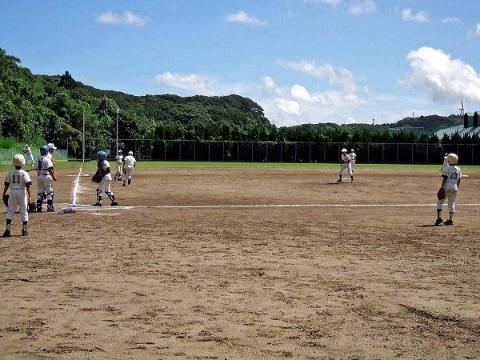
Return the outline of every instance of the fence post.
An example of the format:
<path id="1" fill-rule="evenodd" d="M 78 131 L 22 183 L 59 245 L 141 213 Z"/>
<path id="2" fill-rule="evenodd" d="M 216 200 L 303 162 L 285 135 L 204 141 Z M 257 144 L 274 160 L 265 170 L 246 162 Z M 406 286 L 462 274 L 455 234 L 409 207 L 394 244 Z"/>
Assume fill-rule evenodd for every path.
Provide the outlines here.
<path id="1" fill-rule="evenodd" d="M 283 162 L 283 142 L 281 142 L 280 145 L 280 162 Z"/>
<path id="2" fill-rule="evenodd" d="M 211 145 L 209 141 L 208 143 L 208 161 L 212 160 L 211 159 L 211 155 L 210 153 L 211 149 L 210 145 Z"/>
<path id="3" fill-rule="evenodd" d="M 225 152 L 224 148 L 225 142 L 222 142 L 222 161 L 225 161 Z"/>
<path id="4" fill-rule="evenodd" d="M 196 160 L 196 140 L 193 144 L 193 156 L 195 162 Z"/>
<path id="5" fill-rule="evenodd" d="M 414 164 L 414 145 L 412 142 L 411 147 L 411 163 Z"/>
<path id="6" fill-rule="evenodd" d="M 426 162 L 428 165 L 429 161 L 429 145 L 427 142 L 426 153 Z"/>
<path id="7" fill-rule="evenodd" d="M 252 163 L 254 159 L 253 146 L 253 142 L 251 142 L 251 159 Z"/>
<path id="8" fill-rule="evenodd" d="M 383 142 L 382 147 L 382 163 L 385 163 L 384 154 L 384 148 L 385 144 Z"/>
<path id="9" fill-rule="evenodd" d="M 323 161 L 325 164 L 326 160 L 326 144 L 324 141 L 323 146 Z"/>
<path id="10" fill-rule="evenodd" d="M 294 155 L 294 162 L 297 162 L 297 142 L 295 142 Z"/>
<path id="11" fill-rule="evenodd" d="M 239 150 L 239 144 L 241 143 L 237 142 L 237 160 L 238 162 L 240 157 Z"/>
<path id="12" fill-rule="evenodd" d="M 309 162 L 312 162 L 311 157 L 312 159 L 312 143 L 309 143 Z"/>
<path id="13" fill-rule="evenodd" d="M 167 150 L 166 141 L 164 141 L 164 159 L 166 162 L 167 158 Z"/>
<path id="14" fill-rule="evenodd" d="M 369 143 L 367 143 L 367 163 L 370 163 L 370 154 L 369 147 Z"/>
<path id="15" fill-rule="evenodd" d="M 152 159 L 152 141 L 150 140 L 149 148 L 150 148 L 149 154 L 150 158 L 151 161 Z"/>
<path id="16" fill-rule="evenodd" d="M 134 146 L 135 156 L 138 156 L 137 151 L 137 140 L 134 141 Z"/>
<path id="17" fill-rule="evenodd" d="M 268 162 L 268 142 L 266 142 L 265 145 L 266 146 L 265 149 L 265 161 Z"/>
<path id="18" fill-rule="evenodd" d="M 179 161 L 181 161 L 181 149 L 182 141 L 179 141 Z"/>
<path id="19" fill-rule="evenodd" d="M 398 165 L 399 162 L 399 145 L 397 142 L 396 147 L 396 161 Z"/>

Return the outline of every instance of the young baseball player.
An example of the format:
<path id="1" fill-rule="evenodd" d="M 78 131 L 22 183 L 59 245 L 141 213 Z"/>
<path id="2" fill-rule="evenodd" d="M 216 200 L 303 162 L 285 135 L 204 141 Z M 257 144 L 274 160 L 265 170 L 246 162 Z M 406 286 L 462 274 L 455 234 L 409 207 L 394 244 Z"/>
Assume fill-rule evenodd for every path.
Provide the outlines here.
<path id="1" fill-rule="evenodd" d="M 122 152 L 122 150 L 118 150 L 118 153 L 116 157 L 115 156 L 116 164 L 116 171 L 114 179 L 116 181 L 122 181 L 123 177 L 123 166 L 124 158 Z"/>
<path id="2" fill-rule="evenodd" d="M 352 173 L 354 173 L 355 169 L 356 160 L 357 156 L 353 148 L 349 151 L 351 152 L 348 154 L 350 158 L 350 162 Z"/>
<path id="3" fill-rule="evenodd" d="M 117 206 L 118 204 L 112 191 L 111 190 L 111 182 L 112 180 L 110 166 L 109 162 L 107 160 L 107 153 L 104 151 L 99 151 L 97 154 L 97 172 L 95 176 L 98 176 L 99 183 L 97 188 L 96 193 L 97 200 L 94 206 L 102 206 L 102 193 L 105 192 L 105 193 L 111 201 L 111 206 Z"/>
<path id="4" fill-rule="evenodd" d="M 45 198 L 47 202 L 47 212 L 54 212 L 54 182 L 57 181 L 54 170 L 54 165 L 49 152 L 48 146 L 44 145 L 40 147 L 40 156 L 37 161 L 37 174 L 38 194 L 36 202 L 36 212 L 42 212 L 42 206 Z"/>
<path id="5" fill-rule="evenodd" d="M 352 184 L 353 182 L 353 174 L 350 161 L 350 157 L 349 157 L 347 149 L 343 148 L 341 151 L 340 159 L 340 163 L 339 178 L 336 183 L 342 183 L 342 177 L 344 172 L 347 170 L 350 176 Z"/>
<path id="6" fill-rule="evenodd" d="M 458 155 L 451 153 L 447 155 L 448 160 L 446 168 L 442 172 L 442 183 L 438 194 L 437 211 L 437 218 L 434 225 L 439 225 L 444 222 L 441 217 L 442 210 L 445 199 L 448 199 L 449 219 L 443 223 L 446 225 L 453 225 L 453 219 L 456 208 L 456 199 L 462 175 L 460 168 L 457 166 L 458 162 Z"/>
<path id="7" fill-rule="evenodd" d="M 124 162 L 124 171 L 123 186 L 126 186 L 126 181 L 130 186 L 133 173 L 133 170 L 136 165 L 136 160 L 133 155 L 133 151 L 129 151 L 127 156 L 125 157 Z"/>
<path id="8" fill-rule="evenodd" d="M 47 156 L 51 159 L 52 162 L 55 166 L 55 162 L 54 155 L 56 149 L 57 151 L 57 147 L 52 143 L 49 143 L 48 145 L 47 143 L 48 152 Z"/>
<path id="9" fill-rule="evenodd" d="M 23 151 L 24 156 L 26 160 L 26 162 L 30 163 L 30 166 L 33 168 L 34 161 L 32 152 L 28 144 L 26 144 Z"/>
<path id="10" fill-rule="evenodd" d="M 9 188 L 10 192 L 8 200 L 8 208 L 6 218 L 6 228 L 3 237 L 11 237 L 11 225 L 14 213 L 19 208 L 22 224 L 22 236 L 28 236 L 28 203 L 30 202 L 31 194 L 30 188 L 32 184 L 31 179 L 27 171 L 23 170 L 22 167 L 25 166 L 25 157 L 21 154 L 16 154 L 13 158 L 12 164 L 16 168 L 8 172 L 4 185 L 3 197 L 4 199 Z"/>

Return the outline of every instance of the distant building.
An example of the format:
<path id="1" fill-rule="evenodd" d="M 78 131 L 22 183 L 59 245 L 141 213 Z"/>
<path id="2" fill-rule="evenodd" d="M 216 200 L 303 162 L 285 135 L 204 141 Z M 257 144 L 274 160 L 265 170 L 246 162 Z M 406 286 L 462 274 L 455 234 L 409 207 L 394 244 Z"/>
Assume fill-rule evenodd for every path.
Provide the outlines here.
<path id="1" fill-rule="evenodd" d="M 480 128 L 477 122 L 477 124 L 473 124 L 473 118 L 471 117 L 465 116 L 463 125 L 459 125 L 443 129 L 440 130 L 436 132 L 436 136 L 440 139 L 446 134 L 446 135 L 451 136 L 456 133 L 457 133 L 461 136 L 463 136 L 467 134 L 471 135 L 476 134 L 480 135 Z M 470 125 L 477 125 L 475 126 L 468 126 Z"/>

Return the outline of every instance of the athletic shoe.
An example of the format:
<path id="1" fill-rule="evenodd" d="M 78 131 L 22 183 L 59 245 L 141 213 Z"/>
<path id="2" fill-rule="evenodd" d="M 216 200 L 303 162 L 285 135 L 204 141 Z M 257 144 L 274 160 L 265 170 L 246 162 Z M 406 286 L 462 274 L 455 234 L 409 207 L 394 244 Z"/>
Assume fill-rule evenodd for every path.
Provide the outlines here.
<path id="1" fill-rule="evenodd" d="M 22 236 L 28 236 L 28 230 L 24 229 L 22 231 Z"/>
<path id="2" fill-rule="evenodd" d="M 103 205 L 99 202 L 97 202 L 92 206 L 100 207 Z"/>
<path id="3" fill-rule="evenodd" d="M 443 223 L 443 220 L 441 218 L 437 218 L 435 222 L 436 227 L 437 226 Z"/>
<path id="4" fill-rule="evenodd" d="M 126 182 L 124 180 L 122 186 L 126 186 Z"/>
<path id="5" fill-rule="evenodd" d="M 118 206 L 118 202 L 117 201 L 113 201 L 111 204 L 111 206 Z"/>
<path id="6" fill-rule="evenodd" d="M 48 207 L 47 210 L 47 212 L 54 212 L 54 207 Z"/>
<path id="7" fill-rule="evenodd" d="M 131 183 L 131 179 L 128 180 L 128 185 L 132 184 Z"/>
<path id="8" fill-rule="evenodd" d="M 11 235 L 10 231 L 9 230 L 5 230 L 2 236 L 2 237 L 7 238 L 5 237 L 10 237 Z"/>
<path id="9" fill-rule="evenodd" d="M 453 225 L 453 221 L 452 220 L 449 220 L 445 221 L 444 225 Z"/>
<path id="10" fill-rule="evenodd" d="M 342 180 L 340 179 L 336 181 L 338 182 L 336 183 L 342 183 Z"/>

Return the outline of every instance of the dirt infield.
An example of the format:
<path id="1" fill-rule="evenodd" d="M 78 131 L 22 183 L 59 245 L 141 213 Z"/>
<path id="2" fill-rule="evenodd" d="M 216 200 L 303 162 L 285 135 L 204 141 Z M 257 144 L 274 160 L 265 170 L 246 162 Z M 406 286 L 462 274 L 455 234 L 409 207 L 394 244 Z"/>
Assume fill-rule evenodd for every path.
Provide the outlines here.
<path id="1" fill-rule="evenodd" d="M 94 210 L 88 208 L 71 215 L 35 214 L 31 215 L 31 236 L 26 240 L 20 237 L 0 240 L 0 354 L 2 359 L 129 359 L 185 358 L 190 359 L 331 358 L 366 359 L 376 358 L 423 359 L 480 358 L 480 206 L 459 206 L 455 226 L 431 226 L 435 217 L 434 207 L 310 208 L 207 209 L 134 207 L 165 205 L 291 204 L 424 205 L 433 204 L 440 181 L 439 172 L 399 172 L 366 171 L 359 174 L 356 183 L 337 185 L 335 173 L 317 170 L 213 170 L 144 170 L 136 172 L 133 185 L 127 188 L 115 184 L 114 190 L 121 205 L 133 205 L 131 209 Z M 480 176 L 478 172 L 463 181 L 459 198 L 459 204 L 479 204 Z M 75 170 L 60 172 L 61 181 L 57 185 L 57 202 L 70 202 Z M 94 186 L 82 176 L 78 203 L 91 204 L 95 201 Z M 19 233 L 18 215 L 12 229 Z"/>

